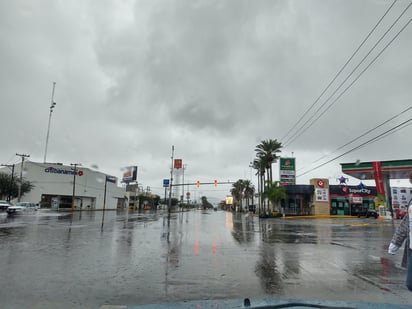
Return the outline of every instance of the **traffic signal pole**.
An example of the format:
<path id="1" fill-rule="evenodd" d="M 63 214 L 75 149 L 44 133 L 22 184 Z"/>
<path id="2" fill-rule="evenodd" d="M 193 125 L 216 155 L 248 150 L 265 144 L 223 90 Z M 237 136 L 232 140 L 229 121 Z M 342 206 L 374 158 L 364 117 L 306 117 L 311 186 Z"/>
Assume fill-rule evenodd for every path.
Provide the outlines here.
<path id="1" fill-rule="evenodd" d="M 226 182 L 203 182 L 199 184 L 202 185 L 213 185 L 217 186 L 217 184 L 232 184 L 236 182 L 232 182 L 228 181 Z M 171 185 L 175 187 L 179 186 L 183 186 L 196 185 L 197 187 L 197 182 L 193 183 L 189 183 L 175 184 Z"/>
<path id="2" fill-rule="evenodd" d="M 171 169 L 170 184 L 169 193 L 168 210 L 169 215 L 171 212 L 171 198 L 172 194 L 173 180 L 173 170 L 174 152 L 174 145 L 172 145 L 171 165 Z"/>

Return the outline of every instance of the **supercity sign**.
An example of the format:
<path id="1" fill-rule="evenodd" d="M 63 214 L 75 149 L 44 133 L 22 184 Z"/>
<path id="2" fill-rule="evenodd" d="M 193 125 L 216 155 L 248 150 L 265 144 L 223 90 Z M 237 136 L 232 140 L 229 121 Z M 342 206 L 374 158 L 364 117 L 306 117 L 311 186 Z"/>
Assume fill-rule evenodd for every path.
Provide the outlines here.
<path id="1" fill-rule="evenodd" d="M 371 189 L 364 187 L 361 188 L 357 187 L 350 187 L 346 186 L 342 188 L 343 195 L 344 194 L 350 194 L 367 195 L 371 195 L 372 191 Z"/>
<path id="2" fill-rule="evenodd" d="M 49 167 L 44 170 L 46 174 L 47 173 L 58 174 L 70 175 L 74 175 L 81 176 L 84 174 L 82 170 L 76 170 L 78 171 L 73 170 L 69 170 L 60 168 Z"/>

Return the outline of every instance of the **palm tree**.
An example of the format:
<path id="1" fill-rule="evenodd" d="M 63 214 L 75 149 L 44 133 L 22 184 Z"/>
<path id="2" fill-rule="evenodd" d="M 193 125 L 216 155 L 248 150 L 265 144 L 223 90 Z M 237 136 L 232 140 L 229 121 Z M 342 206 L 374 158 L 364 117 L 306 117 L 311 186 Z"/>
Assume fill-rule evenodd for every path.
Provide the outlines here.
<path id="1" fill-rule="evenodd" d="M 277 154 L 281 152 L 282 144 L 276 140 L 269 139 L 267 140 L 263 140 L 260 144 L 256 146 L 255 150 L 257 153 L 257 158 L 259 159 L 266 164 L 265 169 L 266 167 L 267 176 L 266 176 L 268 181 L 272 182 L 273 181 L 272 172 L 272 164 L 276 162 L 279 157 Z"/>
<path id="2" fill-rule="evenodd" d="M 244 189 L 245 188 L 244 181 L 241 179 L 239 179 L 239 180 L 232 184 L 232 186 L 231 193 L 234 198 L 235 202 L 235 204 L 239 204 L 239 208 L 241 212 L 242 210 L 242 201 Z"/>
<path id="3" fill-rule="evenodd" d="M 249 207 L 249 199 L 252 198 L 252 205 L 253 203 L 253 197 L 255 192 L 255 188 L 251 181 L 249 180 L 244 180 L 244 196 L 246 199 L 247 206 Z"/>
<path id="4" fill-rule="evenodd" d="M 275 211 L 280 211 L 280 207 L 279 206 L 281 200 L 287 198 L 286 190 L 284 186 L 281 186 L 279 181 L 276 181 L 272 183 L 270 182 L 266 185 L 265 189 L 264 196 L 268 198 L 268 199 L 272 204 L 272 210 Z"/>
<path id="5" fill-rule="evenodd" d="M 252 164 L 252 167 L 257 170 L 256 176 L 257 174 L 258 178 L 258 185 L 259 205 L 259 215 L 262 207 L 264 212 L 264 202 L 262 194 L 264 188 L 263 188 L 265 173 L 265 169 L 266 163 L 262 160 L 258 158 L 255 158 Z"/>

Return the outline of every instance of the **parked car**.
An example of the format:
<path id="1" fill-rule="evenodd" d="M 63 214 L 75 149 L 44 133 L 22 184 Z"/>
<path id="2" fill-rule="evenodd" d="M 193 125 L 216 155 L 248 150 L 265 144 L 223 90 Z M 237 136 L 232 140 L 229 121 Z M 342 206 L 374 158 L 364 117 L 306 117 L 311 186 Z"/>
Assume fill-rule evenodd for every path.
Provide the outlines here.
<path id="1" fill-rule="evenodd" d="M 3 211 L 8 209 L 8 208 L 13 205 L 9 202 L 5 200 L 0 200 L 0 210 L 4 210 Z"/>
<path id="2" fill-rule="evenodd" d="M 38 204 L 30 202 L 18 202 L 14 205 L 17 206 L 21 206 L 26 208 L 30 210 L 37 210 L 39 208 Z"/>
<path id="3" fill-rule="evenodd" d="M 358 214 L 358 217 L 363 216 L 367 217 L 365 218 L 374 217 L 376 220 L 379 216 L 379 214 L 377 210 L 373 209 L 363 209 L 365 210 L 361 210 Z"/>
<path id="4" fill-rule="evenodd" d="M 29 213 L 37 210 L 38 207 L 37 204 L 28 202 L 17 202 L 16 205 L 8 207 L 7 211 L 8 215 L 15 215 L 25 213 Z"/>
<path id="5" fill-rule="evenodd" d="M 359 217 L 360 218 L 361 216 L 366 218 L 373 217 L 376 219 L 380 216 L 379 215 L 378 211 L 374 209 L 360 208 L 355 208 L 354 211 L 355 212 L 351 215 L 355 215 Z"/>
<path id="6" fill-rule="evenodd" d="M 406 211 L 405 210 L 401 208 L 397 208 L 396 210 L 395 208 L 395 215 L 396 219 L 404 219 L 402 218 L 406 215 Z"/>

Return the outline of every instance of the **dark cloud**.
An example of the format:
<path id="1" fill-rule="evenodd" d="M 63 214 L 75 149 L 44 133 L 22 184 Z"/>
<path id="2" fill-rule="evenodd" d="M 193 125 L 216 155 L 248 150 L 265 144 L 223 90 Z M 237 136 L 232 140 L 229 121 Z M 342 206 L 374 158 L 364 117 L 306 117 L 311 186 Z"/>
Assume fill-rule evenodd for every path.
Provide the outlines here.
<path id="1" fill-rule="evenodd" d="M 143 184 L 161 188 L 161 180 L 169 174 L 171 145 L 175 145 L 176 154 L 187 162 L 188 178 L 217 179 L 250 177 L 249 163 L 254 157 L 254 148 L 262 139 L 273 138 L 281 139 L 312 104 L 390 5 L 385 1 L 151 1 L 98 2 L 84 1 L 10 1 L 0 3 L 1 92 L 2 126 L 11 129 L 0 132 L 2 163 L 6 163 L 15 152 L 28 152 L 39 162 L 43 158 L 52 83 L 57 82 L 55 97 L 57 105 L 52 117 L 48 157 L 51 161 L 76 162 L 99 166 L 100 170 L 119 175 L 121 166 L 139 164 L 139 179 Z M 347 92 L 311 127 L 292 143 L 285 147 L 283 153 L 297 156 L 298 167 L 312 167 L 312 162 L 410 106 L 412 60 L 409 56 L 411 31 L 409 26 L 399 37 Z M 410 158 L 410 151 L 405 138 L 410 132 L 409 126 L 387 138 L 352 153 L 299 179 L 303 184 L 311 177 L 336 177 L 341 161 Z M 354 61 L 358 61 L 406 6 L 407 2 L 399 1 Z M 383 47 L 410 17 L 409 11 L 379 47 Z M 376 135 L 409 118 L 409 113 L 381 128 Z M 341 82 L 354 66 L 350 64 L 337 81 Z M 325 95 L 333 94 L 334 85 Z"/>

